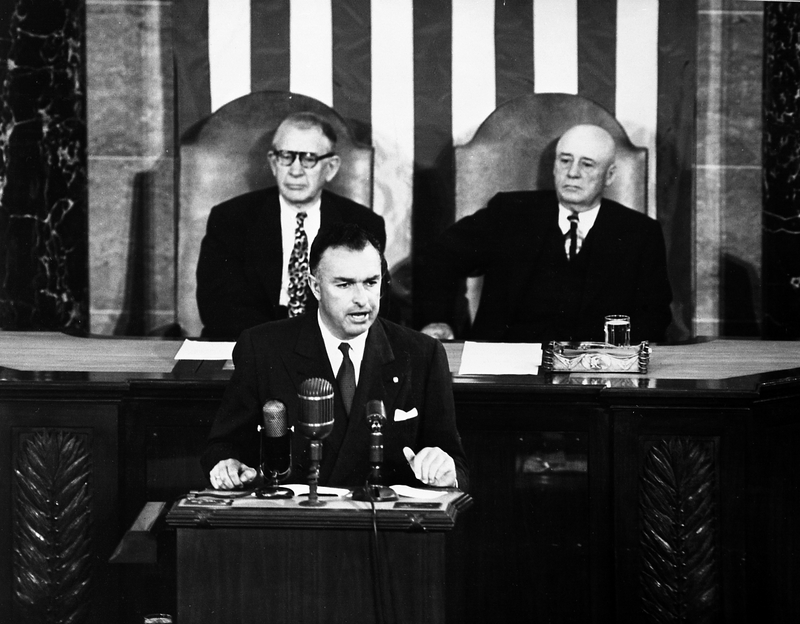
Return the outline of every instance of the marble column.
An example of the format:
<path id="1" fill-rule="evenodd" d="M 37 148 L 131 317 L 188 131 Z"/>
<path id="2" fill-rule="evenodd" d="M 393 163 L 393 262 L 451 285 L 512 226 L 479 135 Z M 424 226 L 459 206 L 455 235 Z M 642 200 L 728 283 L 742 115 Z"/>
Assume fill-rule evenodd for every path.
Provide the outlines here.
<path id="1" fill-rule="evenodd" d="M 762 144 L 763 7 L 765 3 L 730 0 L 700 0 L 698 15 L 697 129 L 696 138 L 696 205 L 694 225 L 694 246 L 696 308 L 695 331 L 699 336 L 760 336 L 761 297 Z"/>
<path id="2" fill-rule="evenodd" d="M 83 0 L 11 0 L 0 9 L 0 328 L 10 330 L 66 330 L 80 332 L 88 330 L 88 241 L 84 40 L 85 8 Z"/>
<path id="3" fill-rule="evenodd" d="M 763 281 L 764 338 L 777 339 L 800 339 L 800 90 L 800 5 L 780 2 L 765 3 L 764 146 Z"/>
<path id="4" fill-rule="evenodd" d="M 105 335 L 167 334 L 176 319 L 176 274 L 175 270 L 176 216 L 174 149 L 174 97 L 171 0 L 86 0 L 86 42 L 89 196 L 89 269 L 91 288 L 89 304 L 92 334 Z"/>

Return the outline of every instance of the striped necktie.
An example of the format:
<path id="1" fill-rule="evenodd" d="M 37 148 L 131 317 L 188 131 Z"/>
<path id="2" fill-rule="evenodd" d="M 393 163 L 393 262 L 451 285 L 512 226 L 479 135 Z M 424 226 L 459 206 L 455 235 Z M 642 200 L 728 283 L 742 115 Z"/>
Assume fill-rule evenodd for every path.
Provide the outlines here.
<path id="1" fill-rule="evenodd" d="M 304 221 L 307 215 L 306 211 L 297 213 L 293 248 L 289 261 L 289 278 L 288 293 L 289 297 L 288 308 L 288 315 L 292 317 L 301 315 L 305 312 L 306 298 L 306 289 L 308 269 L 308 239 L 304 227 Z"/>
<path id="2" fill-rule="evenodd" d="M 570 261 L 574 260 L 580 250 L 580 239 L 578 232 L 579 214 L 573 211 L 568 217 L 570 224 L 570 229 L 567 235 L 567 254 Z"/>

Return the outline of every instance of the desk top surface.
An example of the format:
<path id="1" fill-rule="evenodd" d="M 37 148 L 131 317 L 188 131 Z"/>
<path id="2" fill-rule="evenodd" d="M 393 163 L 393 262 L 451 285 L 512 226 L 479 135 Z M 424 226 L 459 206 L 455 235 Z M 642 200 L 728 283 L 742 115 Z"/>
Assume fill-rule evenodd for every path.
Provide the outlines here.
<path id="1" fill-rule="evenodd" d="M 5 369 L 2 380 L 25 379 L 25 374 L 15 375 L 17 371 L 43 371 L 71 373 L 97 373 L 89 379 L 175 379 L 175 356 L 183 340 L 173 340 L 102 337 L 81 338 L 53 332 L 0 332 L 0 368 Z M 645 376 L 634 374 L 609 375 L 553 374 L 545 382 L 542 374 L 516 380 L 540 385 L 546 383 L 564 383 L 565 378 L 571 379 L 570 383 L 585 383 L 590 379 L 629 381 L 628 385 L 648 386 L 647 380 L 721 380 L 784 371 L 791 377 L 800 377 L 800 342 L 716 339 L 692 344 L 674 345 L 653 345 L 649 373 Z M 454 374 L 458 371 L 461 357 L 462 342 L 445 343 L 451 370 Z M 221 362 L 216 365 L 216 375 L 197 375 L 198 379 L 209 378 L 224 380 L 230 376 L 230 370 L 224 370 Z M 456 383 L 492 382 L 493 377 L 470 378 L 455 375 Z M 192 378 L 183 373 L 181 379 Z"/>
<path id="2" fill-rule="evenodd" d="M 472 505 L 471 496 L 458 490 L 443 490 L 438 498 L 417 498 L 400 496 L 394 501 L 372 503 L 354 500 L 349 494 L 332 497 L 320 498 L 321 506 L 308 506 L 308 498 L 303 496 L 284 499 L 260 499 L 251 494 L 244 498 L 230 498 L 226 500 L 205 496 L 201 493 L 181 499 L 174 504 L 167 516 L 168 525 L 176 526 L 205 528 L 218 527 L 251 527 L 300 529 L 309 528 L 334 528 L 371 529 L 373 525 L 373 508 L 379 528 L 401 530 L 448 530 L 453 528 L 458 515 Z"/>

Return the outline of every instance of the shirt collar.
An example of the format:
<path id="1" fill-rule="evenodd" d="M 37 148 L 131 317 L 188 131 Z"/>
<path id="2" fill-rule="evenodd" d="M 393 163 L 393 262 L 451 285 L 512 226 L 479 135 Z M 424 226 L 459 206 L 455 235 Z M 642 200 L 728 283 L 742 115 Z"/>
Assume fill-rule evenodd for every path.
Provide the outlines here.
<path id="1" fill-rule="evenodd" d="M 301 209 L 299 209 L 291 205 L 285 200 L 283 196 L 279 194 L 279 200 L 282 214 L 291 214 L 293 218 L 300 212 L 305 212 L 309 214 L 313 212 L 319 212 L 321 205 L 321 196 L 316 202 Z"/>
<path id="2" fill-rule="evenodd" d="M 345 341 L 351 346 L 350 357 L 353 362 L 357 376 L 360 368 L 360 364 L 363 359 L 366 342 L 369 332 L 368 330 L 357 336 L 348 340 L 342 340 L 333 335 L 327 327 L 321 317 L 321 313 L 317 309 L 317 320 L 326 350 L 333 367 L 334 362 L 341 361 L 341 352 L 338 346 Z M 334 372 L 339 368 L 336 365 Z"/>
<path id="3" fill-rule="evenodd" d="M 600 203 L 593 208 L 579 213 L 579 223 L 578 228 L 580 233 L 585 237 L 596 221 L 600 208 Z M 570 222 L 568 218 L 573 211 L 565 207 L 559 203 L 559 207 L 558 224 L 561 231 L 565 234 L 570 231 Z"/>

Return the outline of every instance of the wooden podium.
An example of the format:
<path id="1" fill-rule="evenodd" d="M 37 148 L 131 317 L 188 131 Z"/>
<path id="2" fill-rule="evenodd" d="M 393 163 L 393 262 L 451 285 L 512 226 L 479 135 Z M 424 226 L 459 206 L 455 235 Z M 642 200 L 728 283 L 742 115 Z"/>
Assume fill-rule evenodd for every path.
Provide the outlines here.
<path id="1" fill-rule="evenodd" d="M 301 507 L 302 497 L 280 500 L 259 499 L 252 496 L 224 501 L 197 495 L 178 500 L 167 515 L 167 523 L 177 529 L 177 620 L 183 624 L 288 623 L 443 623 L 445 619 L 445 536 L 455 525 L 457 516 L 472 503 L 470 496 L 457 490 L 448 490 L 435 499 L 405 498 L 373 505 L 345 497 L 325 498 L 325 507 Z"/>

